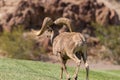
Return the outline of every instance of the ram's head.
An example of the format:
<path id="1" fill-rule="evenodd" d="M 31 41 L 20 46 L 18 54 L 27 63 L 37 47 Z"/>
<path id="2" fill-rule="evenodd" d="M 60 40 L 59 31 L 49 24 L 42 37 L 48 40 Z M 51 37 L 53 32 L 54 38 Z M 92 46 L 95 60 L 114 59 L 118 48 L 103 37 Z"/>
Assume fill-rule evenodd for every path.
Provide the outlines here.
<path id="1" fill-rule="evenodd" d="M 72 32 L 73 30 L 73 28 L 71 24 L 71 20 L 70 20 L 67 18 L 59 18 L 54 21 L 49 17 L 45 17 L 45 20 L 44 18 L 43 23 L 41 29 L 38 31 L 34 31 L 35 34 L 39 36 L 44 33 L 50 35 L 51 35 L 51 33 L 58 31 L 59 31 L 58 29 L 58 25 L 59 26 L 63 25 L 61 26 L 65 25 L 67 28 L 68 26 L 69 31 Z"/>

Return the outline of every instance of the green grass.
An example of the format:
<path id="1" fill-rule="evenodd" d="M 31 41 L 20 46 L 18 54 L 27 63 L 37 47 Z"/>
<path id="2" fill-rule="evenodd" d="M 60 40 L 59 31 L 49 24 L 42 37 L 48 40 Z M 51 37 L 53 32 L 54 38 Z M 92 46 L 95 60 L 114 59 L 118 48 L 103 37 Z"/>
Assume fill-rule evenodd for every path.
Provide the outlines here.
<path id="1" fill-rule="evenodd" d="M 55 64 L 45 63 L 38 61 L 30 61 L 24 60 L 8 59 L 0 59 L 0 80 L 59 80 L 60 69 L 59 65 Z M 120 70 L 114 71 L 115 70 L 109 71 L 95 70 L 91 70 L 90 73 L 90 80 L 120 80 Z M 85 80 L 85 70 L 81 70 L 79 73 L 79 79 L 77 80 Z M 74 69 L 75 68 L 69 67 L 68 69 L 70 73 L 70 75 L 73 75 Z M 64 78 L 63 80 L 65 80 L 65 75 Z"/>

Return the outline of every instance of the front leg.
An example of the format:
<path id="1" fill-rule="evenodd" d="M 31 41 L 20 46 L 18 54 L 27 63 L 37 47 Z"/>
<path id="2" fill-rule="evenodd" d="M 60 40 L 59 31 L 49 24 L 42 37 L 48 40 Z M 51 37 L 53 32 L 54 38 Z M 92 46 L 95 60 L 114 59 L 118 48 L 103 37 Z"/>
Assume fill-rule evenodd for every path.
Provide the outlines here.
<path id="1" fill-rule="evenodd" d="M 66 65 L 67 59 L 65 59 L 62 57 L 61 56 L 59 53 L 59 58 L 61 65 L 61 69 L 60 80 L 62 80 L 63 76 L 63 71 L 65 71 L 66 75 L 66 79 L 69 80 L 70 80 L 70 76 L 67 71 Z"/>

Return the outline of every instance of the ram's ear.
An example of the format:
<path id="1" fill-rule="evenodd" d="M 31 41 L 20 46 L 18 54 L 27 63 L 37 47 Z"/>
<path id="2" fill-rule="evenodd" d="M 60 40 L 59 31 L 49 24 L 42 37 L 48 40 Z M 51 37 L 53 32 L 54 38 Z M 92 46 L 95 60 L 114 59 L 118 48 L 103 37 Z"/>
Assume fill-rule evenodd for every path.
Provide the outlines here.
<path id="1" fill-rule="evenodd" d="M 47 27 L 47 30 L 48 32 L 52 32 L 53 30 L 51 27 Z"/>

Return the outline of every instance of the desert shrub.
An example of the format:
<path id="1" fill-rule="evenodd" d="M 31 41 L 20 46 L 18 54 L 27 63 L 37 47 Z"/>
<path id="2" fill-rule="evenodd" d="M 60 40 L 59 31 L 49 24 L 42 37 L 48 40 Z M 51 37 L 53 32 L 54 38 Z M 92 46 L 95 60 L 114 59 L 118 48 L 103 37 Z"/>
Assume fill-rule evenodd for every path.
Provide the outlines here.
<path id="1" fill-rule="evenodd" d="M 120 26 L 109 26 L 105 27 L 107 26 L 102 26 L 97 24 L 93 24 L 95 29 L 96 29 L 95 33 L 97 37 L 99 37 L 101 41 L 100 44 L 105 46 L 108 51 L 106 52 L 108 53 L 104 52 L 103 57 L 103 58 L 107 58 L 116 63 L 120 64 Z"/>
<path id="2" fill-rule="evenodd" d="M 0 52 L 1 50 L 0 54 L 2 54 L 2 52 L 6 54 L 8 58 L 9 57 L 12 58 L 27 59 L 34 59 L 39 56 L 39 53 L 42 53 L 39 51 L 42 51 L 43 54 L 44 52 L 45 51 L 41 48 L 43 47 L 38 47 L 36 44 L 36 42 L 33 38 L 29 37 L 25 38 L 23 35 L 24 30 L 23 29 L 18 27 L 18 28 L 13 29 L 13 31 L 11 32 L 4 32 L 0 34 Z"/>

